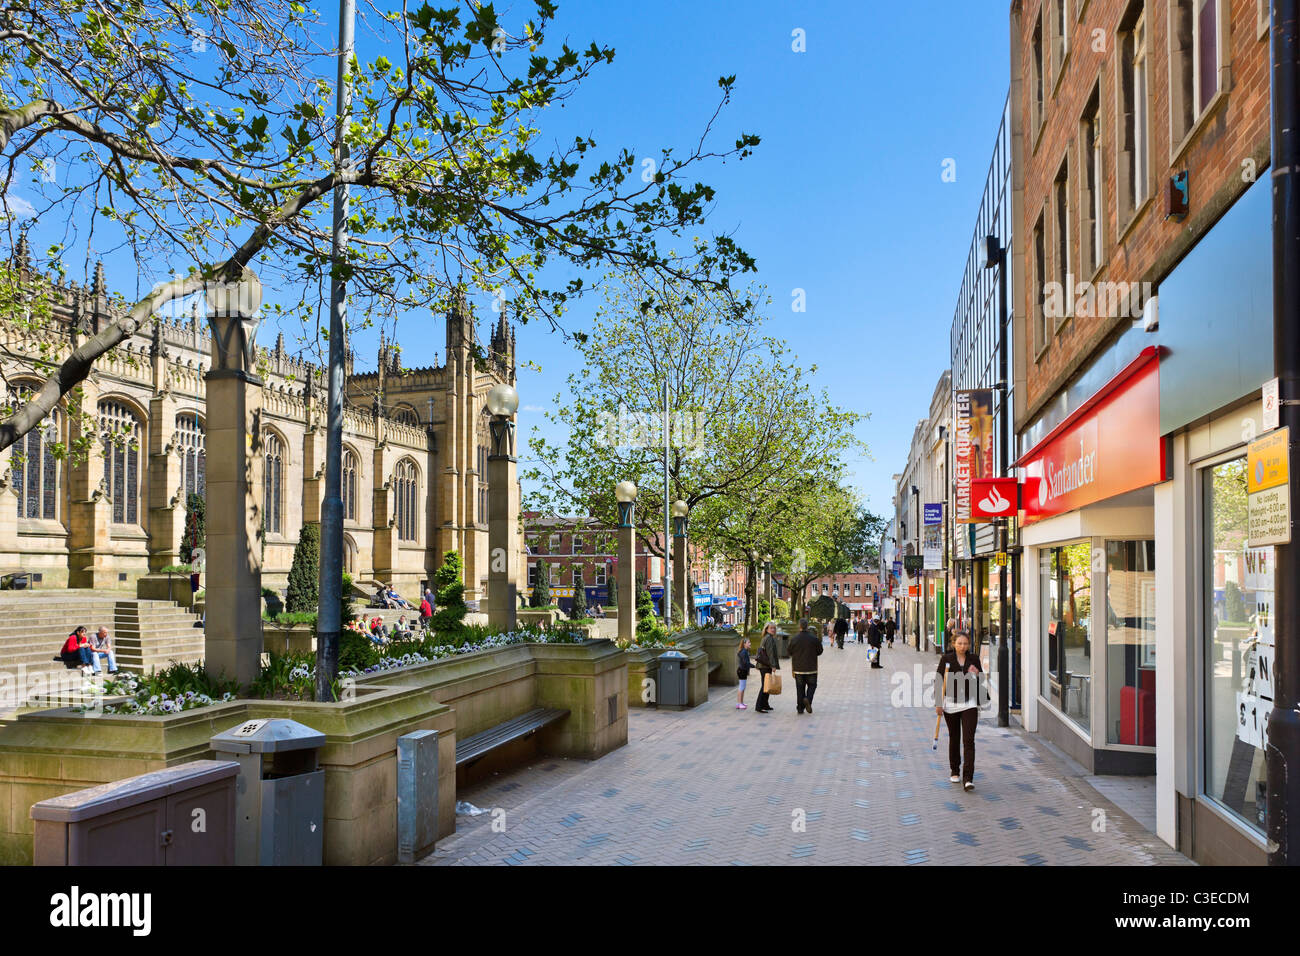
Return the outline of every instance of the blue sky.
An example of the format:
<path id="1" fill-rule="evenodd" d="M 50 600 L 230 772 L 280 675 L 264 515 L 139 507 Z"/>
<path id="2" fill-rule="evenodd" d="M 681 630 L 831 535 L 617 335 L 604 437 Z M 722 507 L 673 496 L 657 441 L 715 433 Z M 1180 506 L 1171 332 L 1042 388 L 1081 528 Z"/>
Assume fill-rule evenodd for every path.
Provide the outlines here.
<path id="1" fill-rule="evenodd" d="M 872 455 L 851 461 L 844 479 L 859 489 L 875 512 L 887 512 L 893 491 L 889 476 L 903 467 L 915 422 L 926 414 L 934 383 L 948 363 L 949 331 L 980 194 L 1008 85 L 1008 16 L 1005 2 L 958 0 L 925 3 L 668 0 L 655 4 L 586 0 L 562 0 L 548 39 L 566 38 L 579 50 L 593 41 L 616 48 L 615 62 L 598 70 L 562 109 L 549 110 L 541 126 L 546 137 L 565 143 L 578 133 L 595 137 L 600 157 L 614 157 L 624 146 L 640 157 L 692 148 L 717 103 L 719 75 L 736 75 L 733 101 L 718 120 L 716 145 L 725 149 L 742 131 L 760 134 L 762 142 L 749 159 L 704 167 L 698 176 L 718 189 L 708 231 L 730 233 L 759 262 L 757 278 L 773 296 L 768 332 L 788 340 L 804 365 L 818 365 L 814 382 L 839 406 L 871 415 L 858 431 Z M 542 367 L 520 372 L 521 434 L 545 424 L 541 409 L 551 409 L 578 357 L 562 339 L 538 325 L 518 329 L 518 356 Z M 445 346 L 444 322 L 410 316 L 398 326 L 405 366 L 429 365 Z M 359 370 L 373 367 L 378 333 L 354 337 Z M 595 295 L 572 308 L 565 325 L 582 329 L 600 301 Z M 511 29 L 525 19 L 532 5 L 507 1 L 495 5 Z M 112 287 L 130 295 L 129 263 L 109 263 Z M 484 336 L 494 317 L 486 297 L 478 302 Z M 791 311 L 794 289 L 805 290 L 806 312 Z M 941 176 L 945 159 L 955 161 L 956 180 L 946 183 Z M 377 55 L 358 29 L 361 59 Z M 82 261 L 79 249 L 67 261 L 75 279 Z M 276 328 L 263 326 L 261 344 L 274 344 Z M 804 53 L 792 50 L 795 30 L 803 31 Z M 323 12 L 333 24 L 332 3 Z"/>
<path id="2" fill-rule="evenodd" d="M 719 190 L 710 226 L 731 232 L 758 261 L 758 276 L 774 297 L 769 331 L 790 340 L 801 361 L 819 366 L 815 382 L 840 406 L 872 415 L 858 430 L 871 455 L 851 462 L 847 478 L 879 513 L 890 508 L 893 472 L 902 471 L 915 422 L 926 415 L 937 378 L 948 365 L 949 333 L 965 260 L 1008 84 L 1008 16 L 1003 2 L 960 0 L 919 5 L 872 2 L 777 3 L 668 2 L 650 5 L 569 1 L 561 4 L 559 19 L 574 41 L 591 37 L 615 47 L 617 56 L 564 111 L 563 120 L 593 132 L 601 146 L 626 145 L 643 155 L 663 145 L 691 143 L 713 108 L 718 75 L 736 74 L 735 97 L 718 124 L 723 144 L 739 131 L 759 133 L 763 141 L 750 159 L 715 167 L 705 178 Z M 546 408 L 575 363 L 573 354 L 539 329 L 524 328 L 519 334 L 520 355 L 540 362 L 543 374 L 520 374 L 521 403 Z M 792 312 L 792 289 L 805 289 L 807 312 Z M 538 411 L 521 415 L 521 431 L 544 424 Z M 806 53 L 792 52 L 793 30 L 805 31 Z M 942 181 L 943 161 L 955 159 L 956 182 Z M 590 307 L 585 304 L 571 315 L 575 327 Z"/>

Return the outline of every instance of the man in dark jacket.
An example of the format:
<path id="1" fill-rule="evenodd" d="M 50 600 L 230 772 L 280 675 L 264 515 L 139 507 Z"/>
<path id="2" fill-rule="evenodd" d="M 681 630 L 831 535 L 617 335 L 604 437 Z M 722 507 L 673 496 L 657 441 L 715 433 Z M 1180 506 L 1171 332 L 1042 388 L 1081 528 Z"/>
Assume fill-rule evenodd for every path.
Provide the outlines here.
<path id="1" fill-rule="evenodd" d="M 835 619 L 834 628 L 834 633 L 837 646 L 839 649 L 843 649 L 844 639 L 848 630 L 848 620 L 842 617 Z"/>
<path id="2" fill-rule="evenodd" d="M 885 638 L 888 642 L 889 646 L 892 648 L 897 628 L 897 624 L 891 616 L 886 623 L 885 628 Z"/>
<path id="3" fill-rule="evenodd" d="M 788 651 L 796 686 L 797 713 L 802 714 L 806 708 L 812 714 L 812 700 L 817 684 L 818 657 L 822 652 L 822 642 L 810 629 L 809 622 L 806 618 L 801 620 L 801 631 L 788 642 Z"/>
<path id="4" fill-rule="evenodd" d="M 872 659 L 871 668 L 881 668 L 880 655 L 881 648 L 884 638 L 884 630 L 878 620 L 873 619 L 868 630 L 868 643 L 870 648 L 874 650 L 874 654 L 869 653 Z"/>

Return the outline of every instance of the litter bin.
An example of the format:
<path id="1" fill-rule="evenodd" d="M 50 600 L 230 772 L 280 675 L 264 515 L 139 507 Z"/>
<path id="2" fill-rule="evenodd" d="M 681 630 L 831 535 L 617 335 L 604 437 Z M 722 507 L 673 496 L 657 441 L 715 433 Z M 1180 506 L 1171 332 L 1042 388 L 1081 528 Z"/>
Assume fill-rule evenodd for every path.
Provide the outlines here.
<path id="1" fill-rule="evenodd" d="M 658 656 L 659 666 L 657 701 L 658 707 L 684 709 L 687 705 L 688 698 L 687 683 L 688 678 L 687 667 L 689 660 L 686 654 L 676 650 L 670 650 Z"/>
<path id="2" fill-rule="evenodd" d="M 777 635 L 778 641 L 779 658 L 788 658 L 789 654 L 788 647 L 791 636 L 788 632 L 779 631 Z"/>
<path id="3" fill-rule="evenodd" d="M 255 719 L 212 737 L 210 744 L 219 759 L 235 760 L 241 766 L 236 786 L 236 865 L 321 865 L 323 860 L 324 771 L 318 768 L 318 749 L 325 743 L 325 735 L 295 721 L 284 719 Z"/>

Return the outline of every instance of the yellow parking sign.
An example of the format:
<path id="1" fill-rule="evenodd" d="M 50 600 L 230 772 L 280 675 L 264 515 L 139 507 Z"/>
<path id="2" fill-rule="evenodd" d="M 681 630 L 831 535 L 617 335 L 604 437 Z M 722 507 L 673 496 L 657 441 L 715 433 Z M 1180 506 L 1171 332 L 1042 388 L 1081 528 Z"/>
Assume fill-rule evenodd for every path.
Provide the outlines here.
<path id="1" fill-rule="evenodd" d="M 1249 444 L 1248 449 L 1247 492 L 1252 493 L 1285 485 L 1289 482 L 1289 428 L 1280 428 Z"/>

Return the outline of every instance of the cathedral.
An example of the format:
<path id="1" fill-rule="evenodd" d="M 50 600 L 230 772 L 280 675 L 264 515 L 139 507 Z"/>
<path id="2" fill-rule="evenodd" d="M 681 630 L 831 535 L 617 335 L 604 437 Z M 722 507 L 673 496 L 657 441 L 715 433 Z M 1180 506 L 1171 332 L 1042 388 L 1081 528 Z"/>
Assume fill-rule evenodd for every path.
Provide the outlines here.
<path id="1" fill-rule="evenodd" d="M 189 493 L 205 494 L 205 373 L 212 362 L 208 330 L 196 311 L 187 318 L 158 318 L 98 360 L 82 388 L 80 414 L 68 415 L 65 404 L 11 449 L 0 453 L 0 574 L 28 571 L 36 588 L 134 589 L 137 577 L 178 563 Z M 485 349 L 478 349 L 474 318 L 462 294 L 446 319 L 446 363 L 403 369 L 399 350 L 381 338 L 376 372 L 354 373 L 352 351 L 346 352 L 343 445 L 344 566 L 356 580 L 390 582 L 406 597 L 415 597 L 450 549 L 463 556 L 467 600 L 482 599 L 487 577 L 487 458 L 490 445 L 486 395 L 497 382 L 515 382 L 515 335 L 502 313 Z M 258 347 L 256 365 L 262 382 L 262 512 L 264 516 L 263 586 L 283 588 L 303 524 L 320 520 L 324 490 L 327 400 L 323 369 L 286 353 L 282 334 L 272 348 Z M 101 263 L 88 286 L 55 281 L 50 291 L 50 316 L 37 331 L 0 319 L 0 362 L 10 407 L 40 382 L 32 363 L 40 357 L 63 359 L 79 341 L 117 318 L 120 310 L 109 298 Z M 20 285 L 30 278 L 25 250 L 20 244 L 10 274 Z M 64 457 L 61 448 L 88 447 L 90 453 Z"/>

